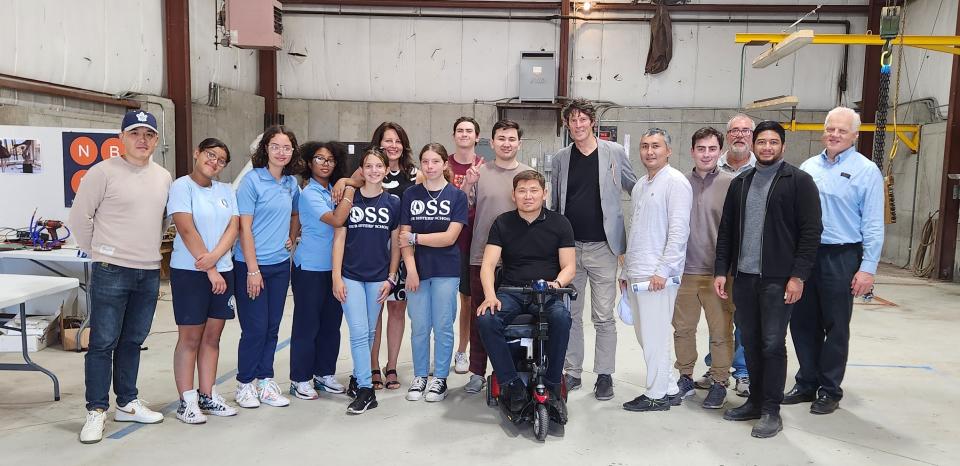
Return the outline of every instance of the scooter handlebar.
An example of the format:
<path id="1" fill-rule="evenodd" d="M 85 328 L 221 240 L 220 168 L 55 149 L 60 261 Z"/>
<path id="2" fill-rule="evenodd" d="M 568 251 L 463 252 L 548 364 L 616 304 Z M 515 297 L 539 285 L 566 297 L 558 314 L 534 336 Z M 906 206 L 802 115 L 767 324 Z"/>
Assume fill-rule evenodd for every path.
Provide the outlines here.
<path id="1" fill-rule="evenodd" d="M 512 286 L 500 286 L 497 291 L 510 292 L 524 294 L 536 294 L 541 293 L 551 295 L 569 295 L 571 299 L 575 300 L 578 295 L 577 289 L 571 286 L 559 288 L 550 287 L 546 287 L 543 291 L 539 291 L 532 286 L 524 286 L 520 287 Z"/>

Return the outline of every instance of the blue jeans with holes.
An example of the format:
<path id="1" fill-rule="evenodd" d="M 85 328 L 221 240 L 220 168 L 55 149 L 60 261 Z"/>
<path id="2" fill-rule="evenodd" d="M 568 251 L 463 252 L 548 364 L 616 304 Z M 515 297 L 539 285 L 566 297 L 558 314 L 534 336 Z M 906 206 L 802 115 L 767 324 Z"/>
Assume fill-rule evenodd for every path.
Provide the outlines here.
<path id="1" fill-rule="evenodd" d="M 432 331 L 434 339 L 434 377 L 441 378 L 448 378 L 454 341 L 453 326 L 457 311 L 459 277 L 435 277 L 420 281 L 418 290 L 414 292 L 407 291 L 408 312 L 411 322 L 411 341 L 414 369 L 414 375 L 418 377 L 427 377 L 430 366 L 430 336 Z"/>
<path id="2" fill-rule="evenodd" d="M 371 350 L 374 339 L 374 334 L 381 309 L 381 303 L 376 302 L 383 282 L 362 282 L 343 278 L 346 289 L 346 300 L 343 304 L 344 316 L 347 322 L 349 333 L 351 352 L 354 368 L 353 372 L 359 388 L 372 388 L 371 363 Z"/>
<path id="3" fill-rule="evenodd" d="M 93 263 L 90 287 L 91 304 L 90 317 L 90 340 L 89 349 L 85 357 L 86 410 L 109 409 L 109 391 L 112 380 L 118 406 L 123 406 L 137 398 L 138 392 L 136 385 L 140 359 L 140 348 L 150 331 L 158 297 L 160 271 L 129 268 L 102 262 Z"/>

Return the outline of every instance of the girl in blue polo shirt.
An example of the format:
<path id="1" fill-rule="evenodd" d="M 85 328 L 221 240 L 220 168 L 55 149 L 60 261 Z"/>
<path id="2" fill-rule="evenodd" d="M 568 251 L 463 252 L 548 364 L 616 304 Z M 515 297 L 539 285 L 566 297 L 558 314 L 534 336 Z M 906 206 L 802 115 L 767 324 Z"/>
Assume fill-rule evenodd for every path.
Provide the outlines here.
<path id="1" fill-rule="evenodd" d="M 382 183 L 388 162 L 385 154 L 379 148 L 370 148 L 361 155 L 361 171 L 365 184 L 351 197 L 344 196 L 344 201 L 352 204 L 345 226 L 336 229 L 334 236 L 333 263 L 333 293 L 343 305 L 348 325 L 354 370 L 350 381 L 351 393 L 356 386 L 355 398 L 346 411 L 351 414 L 359 414 L 376 407 L 377 403 L 373 388 L 370 364 L 371 348 L 381 305 L 396 282 L 400 253 L 397 243 L 397 231 L 400 215 L 400 198 L 383 190 Z"/>
<path id="2" fill-rule="evenodd" d="M 273 379 L 273 364 L 282 314 L 290 279 L 289 251 L 292 244 L 291 237 L 299 231 L 298 204 L 300 194 L 296 179 L 292 175 L 299 171 L 302 163 L 295 135 L 283 126 L 272 126 L 265 131 L 251 159 L 254 168 L 244 176 L 236 193 L 240 216 L 240 235 L 234 250 L 235 259 L 237 312 L 241 326 L 241 336 L 239 344 L 236 401 L 241 407 L 254 408 L 263 403 L 273 406 L 287 406 L 289 402 Z"/>
<path id="3" fill-rule="evenodd" d="M 404 193 L 402 202 L 399 241 L 407 272 L 406 281 L 407 298 L 412 329 L 411 340 L 415 376 L 405 397 L 411 401 L 420 400 L 426 390 L 426 401 L 440 401 L 445 398 L 454 338 L 453 325 L 456 313 L 460 274 L 460 256 L 456 243 L 459 233 L 468 220 L 468 205 L 465 193 L 449 183 L 448 153 L 441 144 L 432 143 L 423 147 L 420 153 L 421 170 L 425 178 L 424 182 L 408 188 Z M 430 336 L 432 330 L 434 338 L 434 377 L 428 386 L 427 379 L 430 368 Z"/>
<path id="4" fill-rule="evenodd" d="M 215 180 L 231 159 L 226 145 L 218 139 L 208 138 L 201 141 L 194 153 L 194 167 L 190 175 L 179 178 L 171 184 L 166 212 L 172 216 L 177 229 L 170 261 L 170 282 L 175 320 L 178 326 L 178 339 L 174 354 L 174 377 L 181 400 L 175 416 L 187 424 L 200 424 L 206 421 L 205 414 L 229 417 L 238 413 L 216 391 L 215 383 L 219 353 L 219 340 L 226 320 L 234 318 L 233 308 L 228 299 L 233 295 L 234 275 L 231 249 L 238 235 L 238 210 L 235 195 L 230 185 Z M 198 372 L 199 390 L 194 388 L 194 369 Z"/>
<path id="5" fill-rule="evenodd" d="M 301 226 L 300 242 L 294 253 L 294 267 L 292 273 L 292 286 L 294 301 L 293 323 L 290 344 L 290 393 L 298 398 L 312 400 L 318 397 L 317 390 L 343 394 L 344 388 L 334 377 L 340 344 L 340 329 L 343 311 L 332 290 L 332 252 L 334 229 L 343 225 L 349 213 L 354 187 L 346 190 L 349 197 L 337 204 L 332 201 L 331 186 L 346 174 L 346 156 L 342 146 L 334 142 L 308 142 L 299 147 L 304 164 L 301 176 L 307 182 L 302 191 L 298 203 Z"/>

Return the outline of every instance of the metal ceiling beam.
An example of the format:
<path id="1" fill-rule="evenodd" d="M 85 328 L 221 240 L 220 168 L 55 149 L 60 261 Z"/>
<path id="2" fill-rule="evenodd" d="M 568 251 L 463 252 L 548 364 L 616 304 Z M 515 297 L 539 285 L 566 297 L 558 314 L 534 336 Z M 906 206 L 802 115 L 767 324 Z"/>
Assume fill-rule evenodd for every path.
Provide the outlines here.
<path id="1" fill-rule="evenodd" d="M 191 169 L 192 139 L 192 104 L 190 60 L 189 11 L 188 0 L 164 0 L 164 12 L 166 75 L 167 93 L 174 105 L 175 139 L 174 148 L 176 177 L 188 175 Z"/>
<path id="2" fill-rule="evenodd" d="M 22 91 L 68 98 L 101 104 L 120 106 L 129 109 L 141 108 L 141 102 L 134 100 L 116 97 L 112 95 L 78 88 L 4 74 L 0 74 L 0 87 L 17 91 Z"/>
<path id="3" fill-rule="evenodd" d="M 285 5 L 321 5 L 351 7 L 380 7 L 427 8 L 450 9 L 488 9 L 505 10 L 509 9 L 518 10 L 543 11 L 548 10 L 559 10 L 562 2 L 527 2 L 505 1 L 456 1 L 434 0 L 408 1 L 378 0 L 280 0 Z"/>
<path id="4" fill-rule="evenodd" d="M 818 8 L 818 5 L 750 4 L 685 4 L 666 7 L 669 12 L 674 13 L 688 12 L 693 13 L 740 13 L 744 14 L 755 13 L 777 13 L 804 14 Z M 638 4 L 622 3 L 596 3 L 590 11 L 645 11 L 654 12 L 658 6 L 648 3 Z M 821 5 L 817 11 L 821 14 L 865 15 L 869 12 L 867 5 Z"/>
<path id="5" fill-rule="evenodd" d="M 950 84 L 946 133 L 940 201 L 940 219 L 937 225 L 936 262 L 935 275 L 941 280 L 953 280 L 955 267 L 960 201 L 960 156 L 960 56 L 954 56 Z M 957 12 L 956 34 L 960 37 L 960 10 Z"/>

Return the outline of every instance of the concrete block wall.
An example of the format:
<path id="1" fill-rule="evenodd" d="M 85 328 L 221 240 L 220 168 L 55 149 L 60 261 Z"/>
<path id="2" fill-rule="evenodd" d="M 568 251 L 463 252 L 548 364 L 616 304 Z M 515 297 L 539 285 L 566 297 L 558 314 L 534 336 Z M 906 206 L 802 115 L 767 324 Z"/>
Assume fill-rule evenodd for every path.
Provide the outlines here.
<path id="1" fill-rule="evenodd" d="M 210 137 L 218 138 L 226 144 L 231 153 L 231 163 L 226 166 L 219 177 L 222 182 L 232 182 L 249 159 L 250 153 L 249 147 L 252 142 L 263 130 L 264 101 L 263 97 L 250 93 L 224 88 L 220 88 L 219 105 L 215 107 L 197 103 L 192 104 L 192 140 L 194 147 L 204 139 Z"/>

